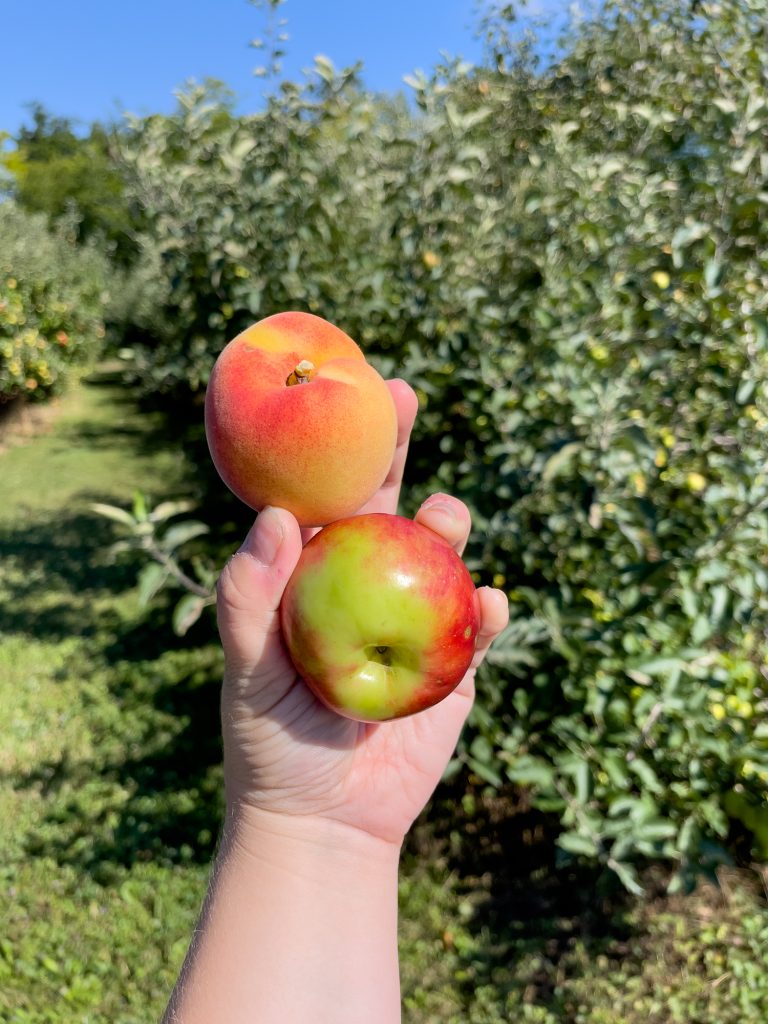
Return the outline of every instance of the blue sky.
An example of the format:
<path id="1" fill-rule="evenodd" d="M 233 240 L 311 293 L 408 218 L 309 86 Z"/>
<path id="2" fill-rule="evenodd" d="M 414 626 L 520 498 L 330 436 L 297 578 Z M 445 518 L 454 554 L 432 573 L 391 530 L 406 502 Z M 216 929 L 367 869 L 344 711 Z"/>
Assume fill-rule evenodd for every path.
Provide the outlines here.
<path id="1" fill-rule="evenodd" d="M 2 52 L 0 56 L 0 131 L 15 132 L 28 118 L 25 105 L 38 100 L 54 114 L 73 118 L 84 127 L 93 120 L 113 120 L 126 111 L 137 114 L 171 111 L 174 90 L 190 79 L 218 78 L 231 87 L 239 98 L 238 109 L 244 112 L 258 107 L 265 85 L 251 73 L 259 62 L 259 53 L 247 44 L 264 33 L 265 15 L 245 0 L 77 0 L 5 0 L 2 6 Z M 488 0 L 288 0 L 279 11 L 288 21 L 289 38 L 283 74 L 296 80 L 320 53 L 340 67 L 363 59 L 367 84 L 376 90 L 402 89 L 402 77 L 418 68 L 429 70 L 443 51 L 476 62 L 483 49 L 475 34 L 480 12 Z M 542 15 L 552 24 L 563 20 L 570 0 L 527 0 L 528 13 Z"/>
<path id="2" fill-rule="evenodd" d="M 245 0 L 134 0 L 125 4 L 111 0 L 18 0 L 2 4 L 3 43 L 0 64 L 0 130 L 14 132 L 26 118 L 25 103 L 40 101 L 55 114 L 87 121 L 111 118 L 126 110 L 139 114 L 173 109 L 173 90 L 191 78 L 221 78 L 240 96 L 239 109 L 255 109 L 265 85 L 252 75 L 260 55 L 248 46 L 249 40 L 263 35 L 264 15 Z M 376 89 L 395 90 L 402 86 L 402 77 L 416 68 L 430 69 L 443 49 L 476 61 L 482 46 L 473 34 L 477 21 L 477 0 L 286 0 L 280 15 L 287 18 L 290 37 L 284 72 L 293 79 L 321 52 L 339 66 L 363 59 L 367 84 Z"/>

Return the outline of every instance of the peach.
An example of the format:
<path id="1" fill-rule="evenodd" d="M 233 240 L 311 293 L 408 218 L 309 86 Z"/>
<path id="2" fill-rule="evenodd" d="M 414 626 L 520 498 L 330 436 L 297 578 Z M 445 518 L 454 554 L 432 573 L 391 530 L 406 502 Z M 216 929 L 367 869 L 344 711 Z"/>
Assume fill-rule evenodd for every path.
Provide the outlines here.
<path id="1" fill-rule="evenodd" d="M 205 429 L 212 460 L 226 485 L 245 503 L 257 510 L 272 504 L 291 511 L 302 526 L 321 526 L 356 513 L 382 484 L 390 468 L 396 443 L 397 419 L 394 404 L 387 385 L 348 335 L 322 318 L 302 312 L 283 312 L 269 317 L 246 329 L 226 346 L 215 363 L 206 394 Z"/>

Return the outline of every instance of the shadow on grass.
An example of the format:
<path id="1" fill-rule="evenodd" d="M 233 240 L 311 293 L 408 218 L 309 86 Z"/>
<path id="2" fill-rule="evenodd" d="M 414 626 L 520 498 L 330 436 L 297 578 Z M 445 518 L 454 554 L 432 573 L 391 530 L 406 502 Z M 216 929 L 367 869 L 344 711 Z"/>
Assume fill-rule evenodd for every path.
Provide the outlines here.
<path id="1" fill-rule="evenodd" d="M 574 1008 L 563 1005 L 558 991 L 564 960 L 578 944 L 589 962 L 609 950 L 614 957 L 629 951 L 635 932 L 629 918 L 632 899 L 612 873 L 565 859 L 554 843 L 559 830 L 556 819 L 528 807 L 523 796 L 512 788 L 494 797 L 477 793 L 462 807 L 465 789 L 440 788 L 426 819 L 417 824 L 406 843 L 405 864 L 417 873 L 425 863 L 441 863 L 459 899 L 468 899 L 472 911 L 464 927 L 473 937 L 472 945 L 454 948 L 450 932 L 442 940 L 460 962 L 452 983 L 465 1006 L 472 1006 L 477 990 L 489 985 L 499 1000 L 506 992 L 515 996 L 514 1004 L 539 1005 L 571 1022 Z"/>
<path id="2" fill-rule="evenodd" d="M 132 455 L 151 456 L 163 450 L 179 453 L 181 434 L 169 428 L 175 421 L 173 409 L 166 402 L 164 406 L 150 408 L 142 406 L 125 386 L 118 377 L 97 371 L 83 381 L 84 387 L 99 397 L 95 415 L 89 411 L 57 426 L 57 436 L 64 441 L 92 451 L 129 451 Z M 98 407 L 108 406 L 108 411 Z"/>
<path id="3" fill-rule="evenodd" d="M 93 512 L 76 510 L 49 518 L 0 525 L 0 587 L 8 592 L 2 610 L 4 632 L 26 634 L 45 641 L 58 641 L 74 635 L 90 636 L 97 628 L 95 618 L 83 614 L 94 598 L 105 593 L 118 594 L 134 586 L 138 564 L 127 562 L 111 565 L 105 560 L 105 550 L 116 539 L 111 524 Z M 99 494 L 83 495 L 82 506 L 99 499 Z"/>
<path id="4" fill-rule="evenodd" d="M 145 616 L 138 611 L 135 587 L 143 562 L 138 555 L 111 562 L 107 549 L 121 534 L 114 524 L 89 510 L 90 502 L 114 503 L 115 489 L 100 491 L 97 477 L 94 489 L 78 492 L 60 512 L 39 511 L 0 522 L 0 618 L 3 634 L 48 645 L 80 637 L 80 645 L 62 647 L 64 663 L 48 686 L 59 683 L 78 693 L 72 714 L 82 719 L 82 729 L 61 742 L 60 751 L 30 771 L 7 773 L 13 787 L 42 795 L 42 816 L 24 840 L 29 853 L 81 868 L 107 881 L 117 867 L 140 861 L 209 861 L 218 830 L 221 812 L 219 693 L 222 665 L 211 616 L 195 625 L 188 638 L 176 638 L 171 629 L 171 610 L 180 593 L 161 594 Z M 106 386 L 99 380 L 103 395 L 85 405 L 82 417 L 61 421 L 54 441 L 73 450 L 150 454 L 177 444 L 159 429 L 160 417 L 140 410 L 120 386 Z M 104 414 L 104 402 L 120 407 L 115 415 Z M 40 486 L 55 488 L 56 480 L 41 480 Z M 168 483 L 150 476 L 150 487 Z"/>
<path id="5" fill-rule="evenodd" d="M 96 880 L 109 884 L 116 876 L 116 869 L 138 862 L 208 862 L 214 849 L 223 810 L 219 702 L 222 656 L 217 643 L 200 644 L 200 635 L 210 638 L 213 623 L 200 623 L 196 639 L 177 638 L 169 631 L 170 607 L 161 603 L 140 623 L 128 622 L 109 610 L 92 623 L 87 665 L 78 655 L 60 671 L 70 677 L 79 670 L 91 673 L 90 685 L 84 686 L 81 711 L 87 721 L 91 751 L 84 757 L 69 744 L 60 755 L 37 764 L 33 771 L 13 774 L 14 787 L 40 793 L 45 805 L 44 815 L 24 841 L 29 855 L 48 857 L 91 873 Z"/>
<path id="6" fill-rule="evenodd" d="M 161 662 L 117 662 L 112 668 L 111 697 L 118 702 L 121 716 L 134 721 L 116 729 L 116 752 L 97 761 L 69 759 L 42 764 L 17 783 L 44 793 L 49 809 L 45 822 L 27 837 L 26 848 L 31 855 L 46 856 L 89 872 L 95 879 L 108 885 L 116 876 L 116 869 L 149 860 L 161 863 L 208 862 L 213 852 L 223 812 L 219 712 L 219 682 L 221 666 L 216 648 L 200 651 L 166 651 Z"/>

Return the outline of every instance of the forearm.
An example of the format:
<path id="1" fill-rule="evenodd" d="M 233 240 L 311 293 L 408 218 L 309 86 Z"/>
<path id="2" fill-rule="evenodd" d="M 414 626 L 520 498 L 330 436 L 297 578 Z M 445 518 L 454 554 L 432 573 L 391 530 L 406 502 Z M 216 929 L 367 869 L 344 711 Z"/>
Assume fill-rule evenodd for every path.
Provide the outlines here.
<path id="1" fill-rule="evenodd" d="M 397 848 L 344 825 L 277 815 L 240 812 L 229 815 L 203 911 L 164 1020 L 166 1024 L 295 1024 L 311 1021 L 315 1024 L 394 1024 L 401 1019 L 397 949 Z"/>

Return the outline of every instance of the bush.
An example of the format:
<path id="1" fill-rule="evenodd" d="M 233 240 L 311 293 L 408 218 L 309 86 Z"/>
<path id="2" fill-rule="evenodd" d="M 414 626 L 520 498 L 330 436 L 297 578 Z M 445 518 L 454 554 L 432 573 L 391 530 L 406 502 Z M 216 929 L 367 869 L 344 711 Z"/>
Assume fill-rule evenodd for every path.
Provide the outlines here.
<path id="1" fill-rule="evenodd" d="M 79 243 L 90 242 L 101 247 L 115 265 L 124 267 L 132 263 L 136 255 L 134 240 L 135 214 L 123 200 L 123 181 L 111 154 L 111 131 L 96 123 L 90 126 L 87 136 L 78 136 L 70 119 L 51 116 L 40 104 L 32 104 L 30 125 L 21 127 L 13 140 L 16 148 L 0 155 L 0 167 L 5 167 L 10 175 L 0 184 L 24 211 L 45 214 L 48 226 L 54 229 L 62 224 Z"/>
<path id="2" fill-rule="evenodd" d="M 36 400 L 44 399 L 60 390 L 73 366 L 87 362 L 97 352 L 104 334 L 101 317 L 107 277 L 105 260 L 94 250 L 77 248 L 64 233 L 49 234 L 44 216 L 27 214 L 8 201 L 0 203 L 0 236 L 4 240 L 0 258 L 0 404 L 21 395 Z"/>
<path id="3" fill-rule="evenodd" d="M 182 96 L 178 113 L 136 123 L 126 153 L 133 196 L 142 199 L 167 286 L 156 313 L 163 330 L 134 346 L 133 381 L 146 392 L 199 395 L 220 347 L 249 322 L 282 308 L 308 309 L 336 322 L 359 340 L 384 371 L 404 375 L 420 394 L 421 410 L 410 458 L 410 508 L 432 488 L 451 490 L 471 505 L 476 529 L 467 558 L 478 579 L 507 589 L 514 617 L 481 682 L 480 696 L 459 761 L 493 787 L 508 778 L 530 789 L 536 805 L 562 815 L 562 855 L 599 858 L 636 889 L 634 863 L 643 858 L 669 857 L 685 873 L 722 859 L 731 817 L 765 820 L 768 771 L 764 645 L 768 623 L 766 431 L 768 427 L 768 225 L 762 141 L 768 122 L 763 82 L 768 60 L 759 39 L 766 0 L 698 5 L 696 17 L 676 0 L 615 0 L 569 35 L 555 64 L 540 70 L 526 48 L 510 48 L 504 12 L 488 21 L 488 65 L 472 69 L 454 63 L 412 80 L 418 111 L 364 92 L 352 70 L 340 73 L 321 60 L 308 87 L 284 83 L 262 114 L 239 119 L 202 89 Z"/>

